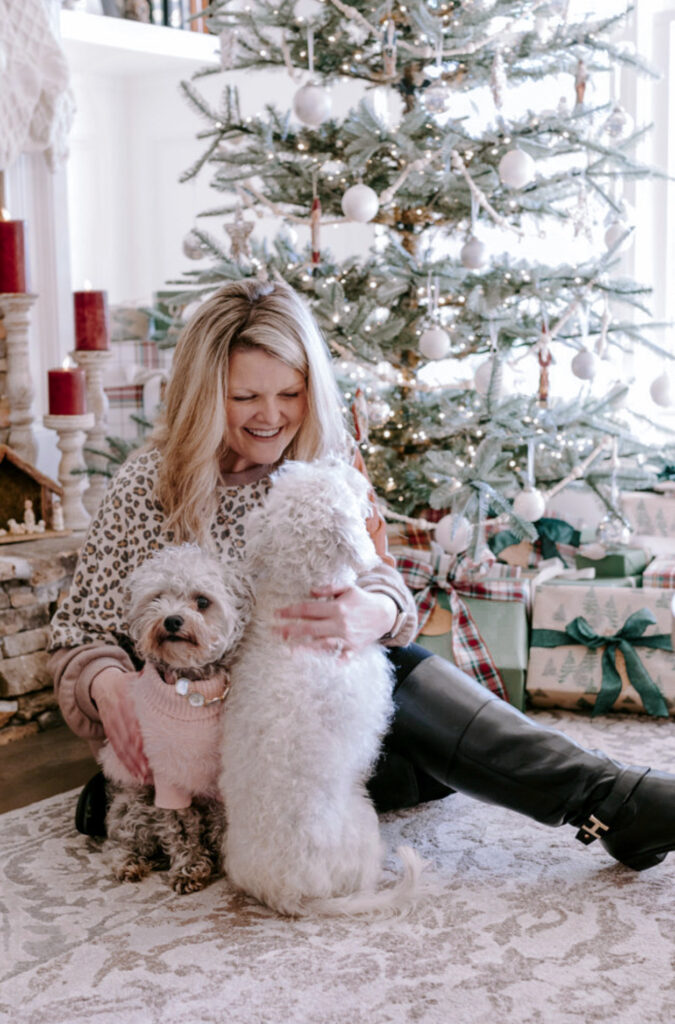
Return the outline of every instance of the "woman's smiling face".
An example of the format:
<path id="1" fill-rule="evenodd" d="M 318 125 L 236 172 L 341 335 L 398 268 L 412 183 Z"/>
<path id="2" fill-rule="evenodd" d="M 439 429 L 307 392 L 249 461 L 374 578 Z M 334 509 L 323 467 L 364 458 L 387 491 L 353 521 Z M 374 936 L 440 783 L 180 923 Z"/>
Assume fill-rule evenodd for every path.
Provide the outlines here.
<path id="1" fill-rule="evenodd" d="M 239 348 L 230 353 L 226 416 L 228 433 L 227 441 L 231 456 L 226 467 L 229 472 L 239 472 L 253 466 L 271 464 L 278 461 L 301 427 L 307 411 L 307 391 L 305 379 L 302 373 L 261 349 L 253 348 Z"/>

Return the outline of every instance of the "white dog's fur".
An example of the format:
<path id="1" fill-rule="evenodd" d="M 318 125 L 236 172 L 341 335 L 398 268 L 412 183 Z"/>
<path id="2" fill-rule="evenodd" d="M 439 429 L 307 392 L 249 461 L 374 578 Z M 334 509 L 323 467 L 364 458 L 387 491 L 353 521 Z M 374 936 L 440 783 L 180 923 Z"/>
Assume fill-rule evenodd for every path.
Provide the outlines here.
<path id="1" fill-rule="evenodd" d="M 231 692 L 224 712 L 221 787 L 228 822 L 224 840 L 224 869 L 233 885 L 277 911 L 289 915 L 358 913 L 403 907 L 415 891 L 423 862 L 409 847 L 398 851 L 405 865 L 405 877 L 395 887 L 375 892 L 382 868 L 383 851 L 376 812 L 364 788 L 393 712 L 391 668 L 383 648 L 376 643 L 351 656 L 286 642 L 272 629 L 278 608 L 309 597 L 311 590 L 328 585 L 347 587 L 379 561 L 365 524 L 369 510 L 367 481 L 357 470 L 335 459 L 311 463 L 288 462 L 276 473 L 264 507 L 251 517 L 247 553 L 256 595 L 253 615 L 231 667 Z"/>
<path id="2" fill-rule="evenodd" d="M 194 544 L 166 547 L 150 557 L 131 575 L 127 585 L 130 631 L 137 653 L 147 664 L 131 692 L 146 756 L 158 787 L 179 792 L 189 783 L 190 788 L 178 802 L 168 806 L 132 776 L 107 742 L 98 755 L 112 795 L 106 819 L 108 839 L 113 855 L 113 871 L 119 880 L 138 881 L 150 871 L 154 863 L 169 858 L 169 882 L 179 893 L 202 889 L 218 868 L 223 820 L 218 788 L 220 720 L 215 707 L 192 709 L 187 723 L 157 712 L 157 697 L 169 686 L 168 696 L 183 717 L 182 698 L 173 689 L 177 678 L 192 680 L 193 688 L 215 696 L 225 690 L 228 656 L 243 632 L 247 597 L 233 570 L 224 575 L 223 567 Z"/>

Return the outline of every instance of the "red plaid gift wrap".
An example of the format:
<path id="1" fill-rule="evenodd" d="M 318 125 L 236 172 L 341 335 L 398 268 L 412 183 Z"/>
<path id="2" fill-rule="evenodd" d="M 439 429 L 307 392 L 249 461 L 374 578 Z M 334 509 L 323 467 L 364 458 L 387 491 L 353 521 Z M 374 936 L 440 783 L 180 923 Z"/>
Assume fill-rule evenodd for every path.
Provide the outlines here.
<path id="1" fill-rule="evenodd" d="M 497 695 L 519 707 L 523 705 L 525 669 L 527 662 L 527 604 L 529 597 L 528 583 L 516 579 L 494 578 L 468 571 L 466 560 L 453 558 L 438 551 L 437 545 L 434 553 L 410 551 L 396 553 L 397 567 L 414 596 L 418 607 L 420 626 L 417 642 L 431 650 L 446 657 Z M 439 619 L 439 611 L 442 622 L 441 628 L 431 628 L 431 622 Z M 466 575 L 454 575 L 460 568 Z"/>
<path id="2" fill-rule="evenodd" d="M 654 559 L 644 571 L 642 577 L 642 585 L 646 588 L 653 588 L 666 589 L 675 591 L 675 555 L 671 556 L 661 556 Z"/>

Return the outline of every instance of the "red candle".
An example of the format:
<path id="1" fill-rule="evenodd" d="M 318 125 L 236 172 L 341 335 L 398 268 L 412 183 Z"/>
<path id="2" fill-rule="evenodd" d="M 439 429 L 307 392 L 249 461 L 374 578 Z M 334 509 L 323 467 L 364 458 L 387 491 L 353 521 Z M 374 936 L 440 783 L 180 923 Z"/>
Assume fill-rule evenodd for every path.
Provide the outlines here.
<path id="1" fill-rule="evenodd" d="M 26 293 L 26 271 L 24 225 L 24 221 L 0 220 L 0 293 Z"/>
<path id="2" fill-rule="evenodd" d="M 86 378 L 85 371 L 80 368 L 57 368 L 48 371 L 48 381 L 49 415 L 80 415 L 86 413 Z"/>
<path id="3" fill-rule="evenodd" d="M 75 334 L 75 350 L 107 350 L 109 346 L 109 320 L 107 298 L 107 291 L 84 290 L 74 292 Z"/>

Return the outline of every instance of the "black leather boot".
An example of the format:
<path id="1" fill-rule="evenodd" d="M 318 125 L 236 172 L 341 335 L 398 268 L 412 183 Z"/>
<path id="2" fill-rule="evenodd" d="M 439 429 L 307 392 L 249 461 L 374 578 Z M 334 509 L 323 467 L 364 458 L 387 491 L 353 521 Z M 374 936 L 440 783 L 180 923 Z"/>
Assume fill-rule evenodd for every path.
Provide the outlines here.
<path id="1" fill-rule="evenodd" d="M 106 826 L 105 821 L 109 802 L 105 778 L 102 772 L 98 772 L 85 785 L 78 798 L 75 815 L 75 824 L 77 831 L 83 834 L 97 838 L 106 838 Z"/>
<path id="2" fill-rule="evenodd" d="M 452 664 L 437 656 L 424 654 L 399 682 L 394 697 L 397 707 L 391 738 L 417 768 L 444 785 L 487 802 L 499 804 L 549 825 L 574 824 L 578 829 L 576 838 L 587 845 L 597 839 L 618 860 L 638 871 L 659 863 L 675 845 L 675 776 L 643 768 L 624 767 L 600 752 L 585 749 L 560 732 L 540 726 L 485 689 Z"/>

